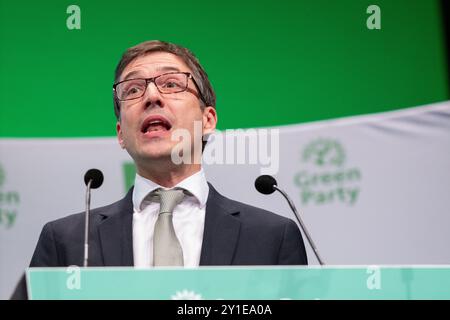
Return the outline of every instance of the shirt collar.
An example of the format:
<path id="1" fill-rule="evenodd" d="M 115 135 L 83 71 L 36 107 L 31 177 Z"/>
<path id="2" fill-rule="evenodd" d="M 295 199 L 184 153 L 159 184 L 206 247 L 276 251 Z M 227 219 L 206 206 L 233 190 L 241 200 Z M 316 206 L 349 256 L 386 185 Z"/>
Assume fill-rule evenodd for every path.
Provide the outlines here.
<path id="1" fill-rule="evenodd" d="M 204 171 L 201 168 L 201 170 L 190 176 L 186 178 L 172 188 L 167 188 L 163 187 L 156 183 L 137 174 L 136 174 L 134 186 L 132 199 L 135 212 L 140 212 L 141 203 L 148 194 L 153 191 L 159 188 L 165 189 L 182 188 L 190 192 L 196 199 L 199 203 L 202 208 L 206 205 L 207 200 L 209 191 L 209 187 L 207 183 Z"/>

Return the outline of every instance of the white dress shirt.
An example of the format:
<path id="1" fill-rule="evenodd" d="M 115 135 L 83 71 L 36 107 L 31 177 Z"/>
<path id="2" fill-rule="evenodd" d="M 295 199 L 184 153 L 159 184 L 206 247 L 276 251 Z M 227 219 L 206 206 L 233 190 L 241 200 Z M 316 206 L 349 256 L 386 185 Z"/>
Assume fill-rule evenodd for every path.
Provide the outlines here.
<path id="1" fill-rule="evenodd" d="M 203 235 L 205 216 L 205 212 L 209 189 L 203 169 L 200 171 L 182 181 L 173 188 L 178 187 L 188 190 L 193 196 L 186 195 L 180 204 L 175 207 L 173 214 L 173 222 L 176 235 L 181 245 L 183 251 L 184 267 L 194 267 L 199 266 Z M 155 224 L 158 217 L 160 204 L 156 202 L 143 201 L 148 194 L 158 188 L 167 189 L 137 174 L 136 175 L 132 198 L 134 210 L 133 217 L 133 247 L 134 263 L 135 267 L 153 267 L 153 237 Z"/>

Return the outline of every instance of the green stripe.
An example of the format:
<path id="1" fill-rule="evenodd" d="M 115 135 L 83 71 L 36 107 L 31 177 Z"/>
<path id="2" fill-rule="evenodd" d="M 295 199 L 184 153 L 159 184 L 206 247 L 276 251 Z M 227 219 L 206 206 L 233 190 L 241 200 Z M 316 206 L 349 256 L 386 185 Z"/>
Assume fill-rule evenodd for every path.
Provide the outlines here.
<path id="1" fill-rule="evenodd" d="M 195 52 L 210 75 L 218 97 L 219 129 L 290 124 L 405 108 L 449 99 L 443 36 L 439 1 L 400 1 L 380 0 L 375 3 L 381 8 L 382 30 L 366 29 L 366 9 L 373 1 L 264 1 L 135 1 L 112 2 L 106 1 L 76 1 L 81 9 L 81 30 L 68 31 L 66 27 L 66 8 L 73 2 L 63 1 L 58 3 L 27 1 L 19 6 L 12 2 L 0 2 L 0 97 L 0 137 L 67 137 L 110 136 L 115 134 L 111 89 L 114 68 L 121 54 L 127 47 L 148 39 L 162 39 L 185 45 Z"/>

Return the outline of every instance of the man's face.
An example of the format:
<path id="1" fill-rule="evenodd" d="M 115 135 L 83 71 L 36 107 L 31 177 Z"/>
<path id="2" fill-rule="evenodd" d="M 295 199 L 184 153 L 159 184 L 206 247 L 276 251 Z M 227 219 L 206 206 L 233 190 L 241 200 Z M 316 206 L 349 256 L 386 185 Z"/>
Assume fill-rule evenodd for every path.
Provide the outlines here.
<path id="1" fill-rule="evenodd" d="M 127 101 L 121 101 L 121 118 L 116 127 L 120 145 L 127 150 L 138 166 L 144 166 L 153 160 L 170 159 L 172 148 L 180 142 L 171 140 L 171 134 L 178 129 L 184 129 L 190 131 L 193 143 L 194 135 L 194 122 L 199 121 L 202 125 L 202 135 L 213 132 L 217 121 L 215 109 L 209 106 L 201 110 L 197 89 L 190 78 L 187 90 L 179 93 L 161 94 L 153 82 L 149 83 L 143 97 Z M 169 72 L 192 72 L 180 58 L 170 53 L 164 52 L 155 52 L 144 56 L 136 58 L 123 71 L 119 81 L 129 78 L 151 78 Z"/>

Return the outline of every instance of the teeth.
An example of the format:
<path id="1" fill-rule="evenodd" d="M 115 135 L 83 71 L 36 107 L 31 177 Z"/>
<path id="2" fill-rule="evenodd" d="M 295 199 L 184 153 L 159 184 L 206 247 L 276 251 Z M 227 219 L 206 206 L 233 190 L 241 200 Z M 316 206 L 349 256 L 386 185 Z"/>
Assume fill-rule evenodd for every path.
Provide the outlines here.
<path id="1" fill-rule="evenodd" d="M 156 131 L 162 130 L 166 130 L 167 129 L 163 126 L 159 125 L 157 126 L 149 126 L 147 130 L 147 132 Z"/>
<path id="2" fill-rule="evenodd" d="M 169 130 L 169 128 L 170 126 L 163 121 L 158 119 L 154 119 L 156 120 L 149 121 L 146 127 L 147 127 L 145 131 L 147 132 L 164 130 L 165 131 Z"/>

